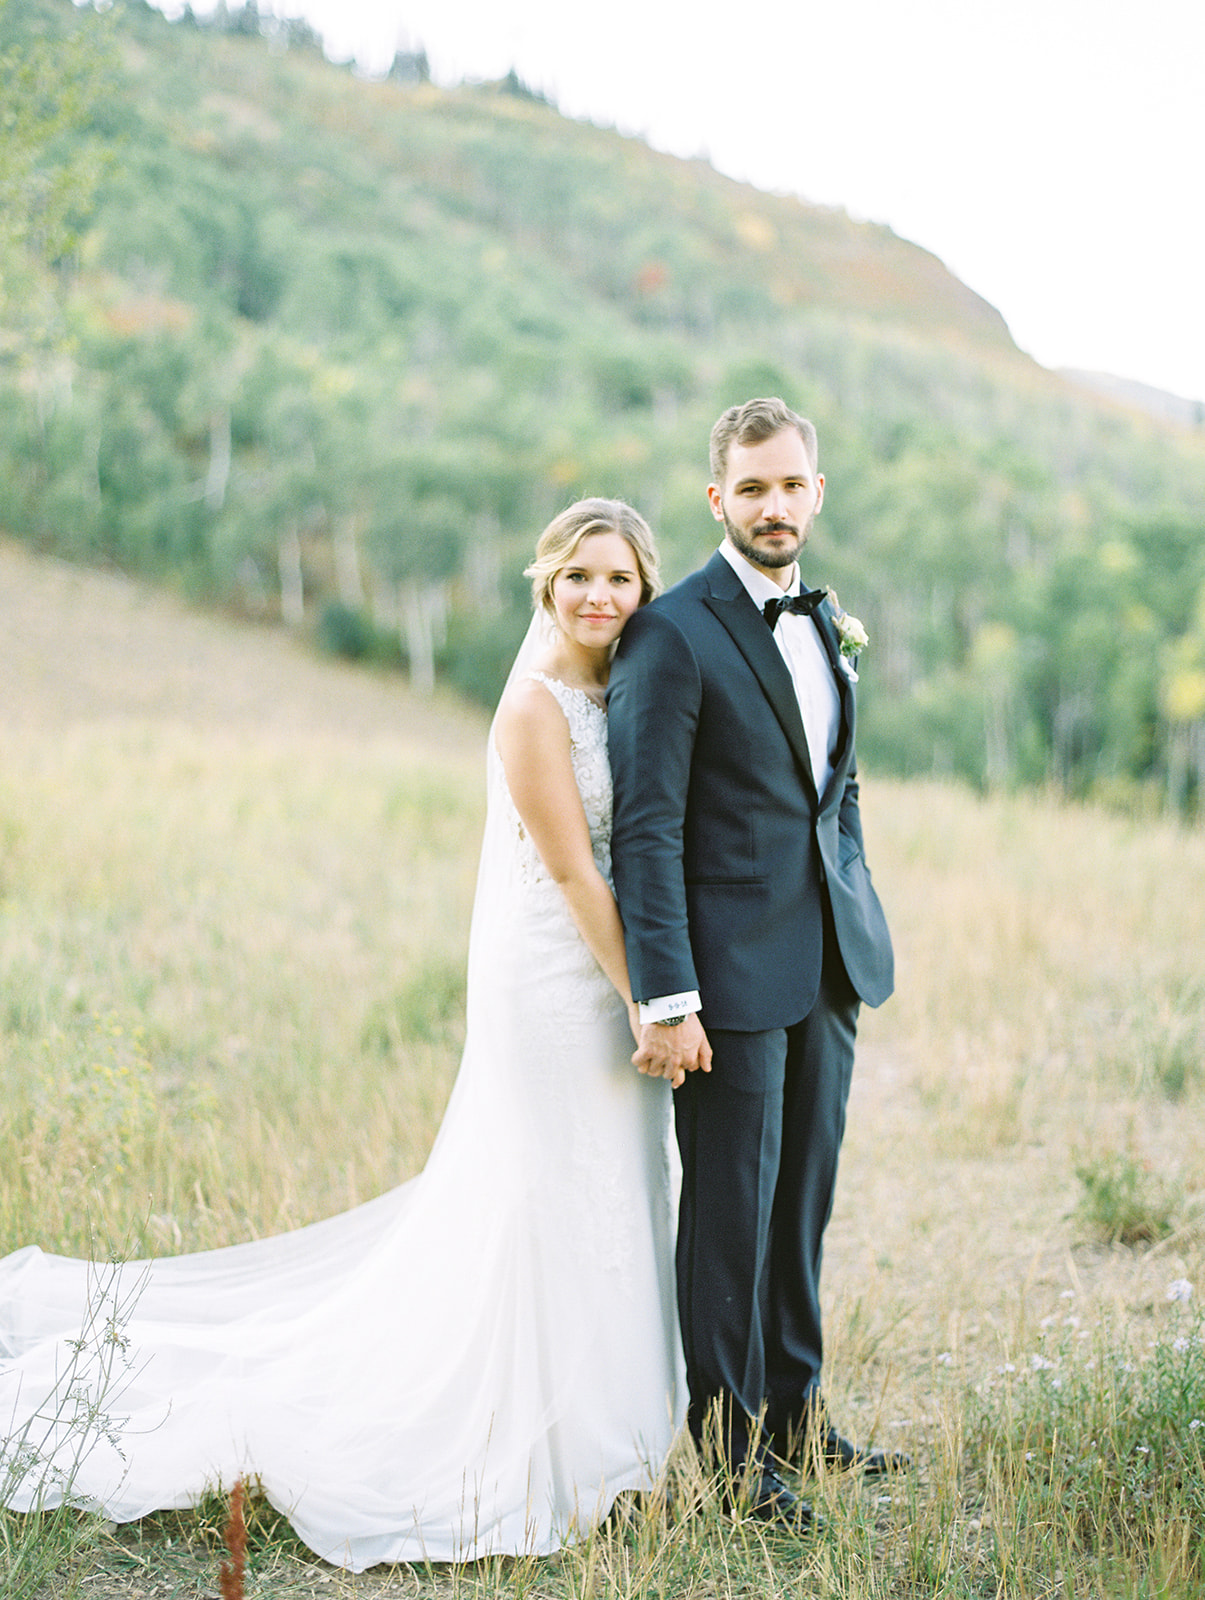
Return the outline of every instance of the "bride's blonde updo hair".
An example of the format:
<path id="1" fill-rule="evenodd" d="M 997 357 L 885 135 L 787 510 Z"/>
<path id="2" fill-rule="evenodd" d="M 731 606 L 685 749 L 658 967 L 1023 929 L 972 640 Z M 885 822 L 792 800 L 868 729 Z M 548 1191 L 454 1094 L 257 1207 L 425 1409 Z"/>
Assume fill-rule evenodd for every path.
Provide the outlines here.
<path id="1" fill-rule="evenodd" d="M 555 616 L 551 585 L 556 575 L 570 563 L 579 544 L 587 536 L 603 533 L 615 533 L 623 537 L 632 549 L 641 582 L 641 605 L 645 604 L 662 590 L 657 549 L 651 530 L 639 513 L 622 501 L 591 497 L 571 505 L 550 522 L 539 537 L 533 562 L 523 573 L 532 580 L 533 606 Z"/>

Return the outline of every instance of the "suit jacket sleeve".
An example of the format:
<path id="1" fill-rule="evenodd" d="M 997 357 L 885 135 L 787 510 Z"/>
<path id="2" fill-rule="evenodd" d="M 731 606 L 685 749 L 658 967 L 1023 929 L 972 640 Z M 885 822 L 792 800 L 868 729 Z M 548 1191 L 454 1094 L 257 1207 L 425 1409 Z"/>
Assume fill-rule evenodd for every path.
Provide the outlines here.
<path id="1" fill-rule="evenodd" d="M 659 610 L 645 608 L 628 620 L 612 667 L 608 697 L 608 725 L 614 792 L 612 859 L 617 898 L 623 922 L 633 997 L 640 1000 L 699 988 L 690 942 L 683 865 L 683 831 L 701 691 L 700 675 L 691 646 L 679 627 Z"/>

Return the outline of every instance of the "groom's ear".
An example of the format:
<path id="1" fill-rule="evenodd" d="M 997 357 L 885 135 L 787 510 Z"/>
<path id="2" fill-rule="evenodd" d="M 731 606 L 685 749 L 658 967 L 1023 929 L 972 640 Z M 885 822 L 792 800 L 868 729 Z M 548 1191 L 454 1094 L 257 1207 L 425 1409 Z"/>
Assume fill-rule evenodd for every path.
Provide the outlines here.
<path id="1" fill-rule="evenodd" d="M 713 483 L 708 486 L 707 495 L 713 517 L 719 522 L 723 522 L 723 514 L 722 491 L 720 487 Z"/>

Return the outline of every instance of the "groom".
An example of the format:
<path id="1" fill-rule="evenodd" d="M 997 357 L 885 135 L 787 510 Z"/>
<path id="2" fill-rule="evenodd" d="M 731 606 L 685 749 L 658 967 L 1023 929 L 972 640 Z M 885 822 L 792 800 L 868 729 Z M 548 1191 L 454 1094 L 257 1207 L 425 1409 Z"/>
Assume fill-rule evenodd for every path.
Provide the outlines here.
<path id="1" fill-rule="evenodd" d="M 724 412 L 712 430 L 710 506 L 725 538 L 706 565 L 629 619 L 612 668 L 608 700 L 614 791 L 613 869 L 642 1031 L 635 1064 L 674 1082 L 676 1130 L 684 1169 L 677 1260 L 679 1310 L 690 1392 L 689 1423 L 695 1440 L 744 1477 L 748 1507 L 759 1518 L 806 1526 L 811 1510 L 779 1477 L 779 1465 L 803 1440 L 804 1462 L 889 1471 L 907 1458 L 855 1448 L 829 1425 L 819 1390 L 822 1346 L 818 1280 L 845 1119 L 859 1004 L 879 1005 L 893 990 L 893 957 L 888 929 L 863 856 L 854 747 L 854 661 L 843 653 L 833 604 L 819 589 L 799 597 L 798 560 L 825 495 L 814 427 L 777 399 L 757 399 Z"/>

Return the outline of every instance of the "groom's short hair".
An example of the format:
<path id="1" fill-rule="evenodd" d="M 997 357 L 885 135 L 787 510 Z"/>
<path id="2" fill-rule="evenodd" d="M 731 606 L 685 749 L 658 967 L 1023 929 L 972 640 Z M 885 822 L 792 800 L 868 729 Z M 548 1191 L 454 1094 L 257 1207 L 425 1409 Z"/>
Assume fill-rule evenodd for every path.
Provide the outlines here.
<path id="1" fill-rule="evenodd" d="M 713 426 L 710 441 L 710 468 L 713 482 L 722 487 L 725 480 L 729 450 L 732 444 L 748 445 L 760 443 L 787 429 L 793 429 L 800 434 L 813 474 L 818 471 L 818 441 L 816 429 L 812 422 L 796 413 L 779 397 L 751 399 L 742 405 L 729 407 Z"/>

